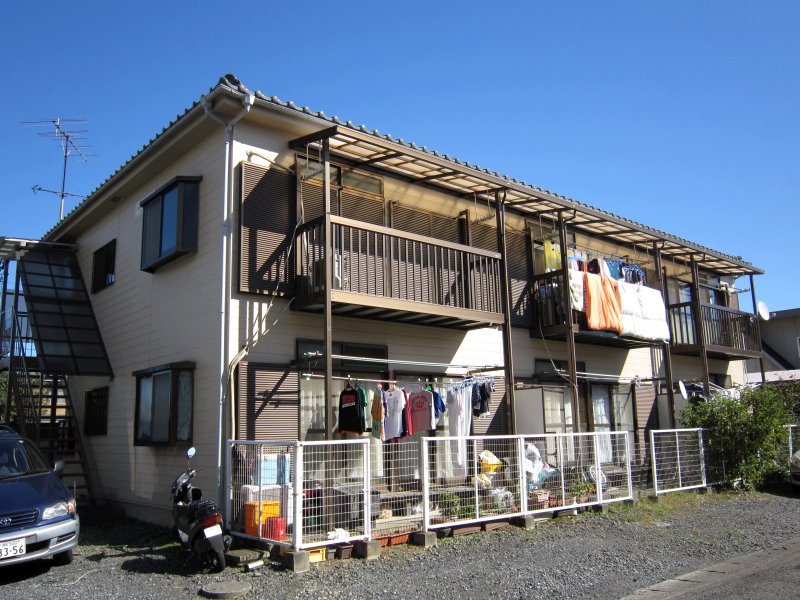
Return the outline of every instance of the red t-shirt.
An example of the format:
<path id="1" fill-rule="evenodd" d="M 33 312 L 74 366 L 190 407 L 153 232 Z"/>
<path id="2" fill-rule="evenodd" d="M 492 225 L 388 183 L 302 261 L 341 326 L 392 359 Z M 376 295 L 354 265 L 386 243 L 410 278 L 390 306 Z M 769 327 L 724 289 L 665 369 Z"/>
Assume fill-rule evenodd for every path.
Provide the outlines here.
<path id="1" fill-rule="evenodd" d="M 431 392 L 427 391 L 416 391 L 409 394 L 409 400 L 412 424 L 413 431 L 418 432 L 426 432 L 432 430 L 433 414 L 433 397 Z"/>

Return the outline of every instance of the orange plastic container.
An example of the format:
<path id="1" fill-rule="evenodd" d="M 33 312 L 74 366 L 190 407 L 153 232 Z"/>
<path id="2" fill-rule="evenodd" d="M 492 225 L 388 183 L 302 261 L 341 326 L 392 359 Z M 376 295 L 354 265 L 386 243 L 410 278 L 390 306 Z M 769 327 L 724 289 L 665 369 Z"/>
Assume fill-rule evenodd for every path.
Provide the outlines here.
<path id="1" fill-rule="evenodd" d="M 262 533 L 266 533 L 265 526 L 269 518 L 280 516 L 280 502 L 275 500 L 266 500 L 261 502 L 260 515 L 259 512 L 259 503 L 256 501 L 245 502 L 245 534 L 262 538 Z"/>

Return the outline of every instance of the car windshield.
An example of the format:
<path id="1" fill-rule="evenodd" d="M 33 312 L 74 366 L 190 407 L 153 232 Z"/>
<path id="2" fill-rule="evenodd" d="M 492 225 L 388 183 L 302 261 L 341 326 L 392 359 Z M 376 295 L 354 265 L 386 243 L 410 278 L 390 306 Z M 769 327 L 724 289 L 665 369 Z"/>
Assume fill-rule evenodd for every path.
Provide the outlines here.
<path id="1" fill-rule="evenodd" d="M 0 479 L 48 471 L 49 467 L 36 449 L 27 441 L 18 439 L 4 439 L 0 441 Z"/>

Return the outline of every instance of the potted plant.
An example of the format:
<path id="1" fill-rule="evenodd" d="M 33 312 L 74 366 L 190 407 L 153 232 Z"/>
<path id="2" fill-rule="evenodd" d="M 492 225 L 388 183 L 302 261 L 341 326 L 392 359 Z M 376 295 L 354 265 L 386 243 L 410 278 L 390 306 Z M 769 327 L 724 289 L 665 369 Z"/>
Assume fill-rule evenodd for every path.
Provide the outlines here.
<path id="1" fill-rule="evenodd" d="M 588 503 L 590 495 L 593 493 L 593 484 L 583 481 L 573 482 L 568 491 L 568 494 L 575 499 L 575 503 L 582 504 Z"/>

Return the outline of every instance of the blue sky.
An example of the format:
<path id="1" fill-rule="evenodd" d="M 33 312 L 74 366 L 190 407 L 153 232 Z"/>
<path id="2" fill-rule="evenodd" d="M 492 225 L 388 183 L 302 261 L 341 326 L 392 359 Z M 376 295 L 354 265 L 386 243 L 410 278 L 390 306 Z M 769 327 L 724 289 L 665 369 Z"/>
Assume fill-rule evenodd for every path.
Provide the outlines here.
<path id="1" fill-rule="evenodd" d="M 70 158 L 67 191 L 89 194 L 165 125 L 230 71 L 251 88 L 447 153 L 745 259 L 768 272 L 755 280 L 758 294 L 774 311 L 800 306 L 800 277 L 784 268 L 795 263 L 800 213 L 800 4 L 786 1 L 554 2 L 313 2 L 69 2 L 4 3 L 0 9 L 4 30 L 0 46 L 4 58 L 0 86 L 0 178 L 0 235 L 38 237 L 54 225 L 59 209 L 55 196 L 31 193 L 31 186 L 59 189 L 61 165 L 60 147 L 20 123 L 54 117 L 88 119 L 89 162 Z"/>

